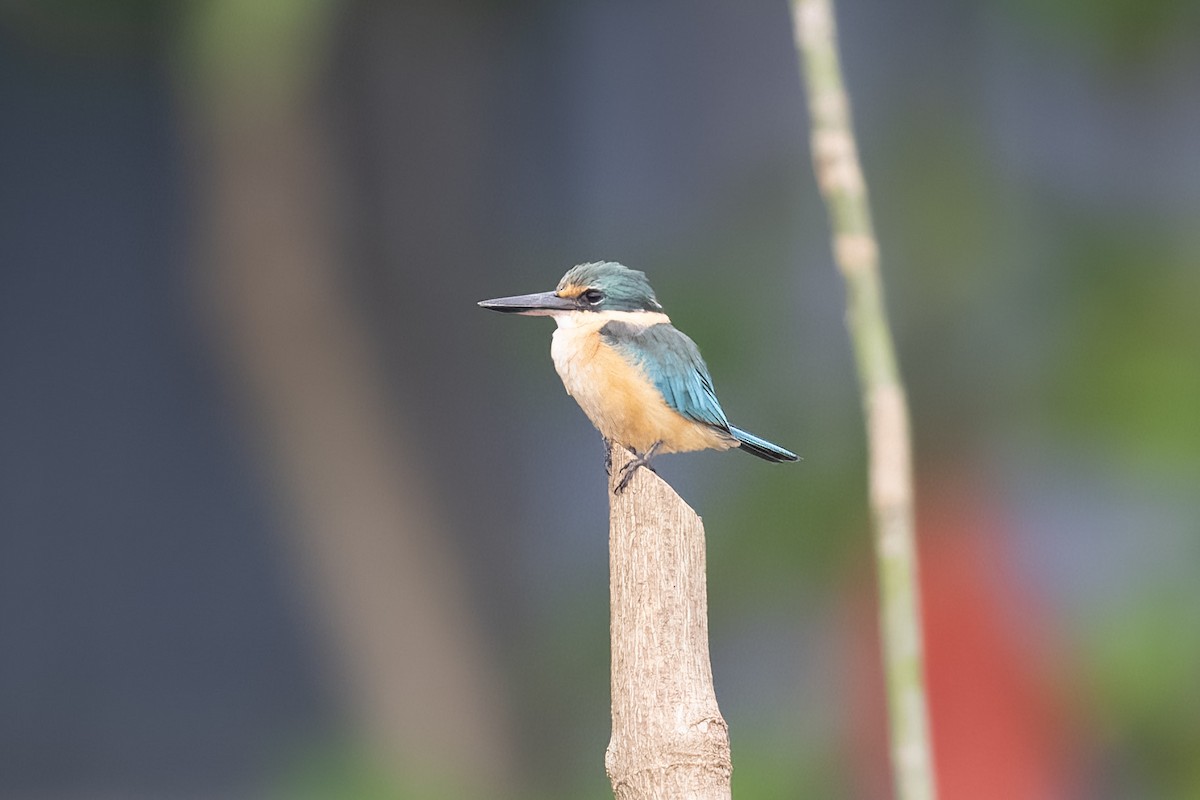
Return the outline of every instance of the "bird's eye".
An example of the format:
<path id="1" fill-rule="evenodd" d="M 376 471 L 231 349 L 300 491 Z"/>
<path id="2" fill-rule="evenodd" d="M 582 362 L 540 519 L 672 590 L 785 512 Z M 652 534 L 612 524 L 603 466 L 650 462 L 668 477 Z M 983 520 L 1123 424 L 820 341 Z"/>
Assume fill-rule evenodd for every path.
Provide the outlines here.
<path id="1" fill-rule="evenodd" d="M 581 299 L 586 303 L 590 305 L 594 305 L 599 303 L 605 298 L 602 292 L 596 289 L 589 289 L 581 294 Z"/>

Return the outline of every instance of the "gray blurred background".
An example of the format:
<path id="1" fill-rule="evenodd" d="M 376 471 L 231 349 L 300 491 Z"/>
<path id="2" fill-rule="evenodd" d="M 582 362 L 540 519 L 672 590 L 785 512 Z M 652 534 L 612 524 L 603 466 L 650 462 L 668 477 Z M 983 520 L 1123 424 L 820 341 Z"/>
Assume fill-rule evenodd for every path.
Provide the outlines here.
<path id="1" fill-rule="evenodd" d="M 810 170 L 803 102 L 786 3 L 263 0 L 0 0 L 0 798 L 600 798 L 611 796 L 602 761 L 608 736 L 607 517 L 601 441 L 563 390 L 548 357 L 550 322 L 484 314 L 479 299 L 549 289 L 573 263 L 610 258 L 647 272 L 672 318 L 701 345 L 732 421 L 804 455 L 802 464 L 774 467 L 736 453 L 663 457 L 658 468 L 707 522 L 712 649 L 718 698 L 732 731 L 735 795 L 744 798 L 885 798 L 888 789 L 859 404 L 825 220 Z M 837 5 L 844 56 L 915 427 L 933 728 L 943 800 L 1199 797 L 1200 788 L 1200 125 L 1200 8 L 1186 0 L 981 0 L 977 2 L 843 0 Z"/>

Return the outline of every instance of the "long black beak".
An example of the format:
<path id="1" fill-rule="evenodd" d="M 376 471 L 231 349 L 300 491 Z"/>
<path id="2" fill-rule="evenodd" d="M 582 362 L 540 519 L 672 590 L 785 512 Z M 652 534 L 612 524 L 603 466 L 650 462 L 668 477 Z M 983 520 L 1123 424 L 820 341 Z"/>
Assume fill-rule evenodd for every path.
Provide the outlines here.
<path id="1" fill-rule="evenodd" d="M 481 301 L 477 304 L 481 307 L 498 312 L 530 315 L 549 315 L 555 312 L 575 310 L 579 307 L 573 299 L 559 297 L 553 292 L 546 292 L 532 294 L 499 298 Z"/>

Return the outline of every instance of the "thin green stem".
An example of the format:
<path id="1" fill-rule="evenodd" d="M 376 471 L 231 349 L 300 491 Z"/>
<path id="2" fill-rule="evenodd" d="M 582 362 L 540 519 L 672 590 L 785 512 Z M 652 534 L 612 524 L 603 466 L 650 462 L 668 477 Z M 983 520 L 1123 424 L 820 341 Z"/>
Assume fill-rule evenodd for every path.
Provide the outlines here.
<path id="1" fill-rule="evenodd" d="M 811 144 L 817 181 L 830 214 L 834 255 L 845 281 L 847 293 L 847 324 L 852 338 L 863 399 L 870 454 L 870 495 L 877 559 L 881 629 L 889 711 L 891 756 L 897 797 L 901 800 L 934 800 L 936 791 L 925 691 L 914 524 L 910 433 L 908 411 L 885 308 L 877 242 L 872 225 L 865 180 L 860 165 L 840 63 L 832 0 L 792 0 L 796 45 L 802 61 L 811 122 Z"/>

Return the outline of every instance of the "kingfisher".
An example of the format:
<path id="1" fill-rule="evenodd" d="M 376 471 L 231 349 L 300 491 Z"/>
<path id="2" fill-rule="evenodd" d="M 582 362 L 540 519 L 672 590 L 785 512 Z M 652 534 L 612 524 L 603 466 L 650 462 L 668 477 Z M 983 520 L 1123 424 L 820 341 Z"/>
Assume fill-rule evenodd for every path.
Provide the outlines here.
<path id="1" fill-rule="evenodd" d="M 551 356 L 565 387 L 605 439 L 610 459 L 612 442 L 626 447 L 635 457 L 625 465 L 615 488 L 617 494 L 623 492 L 638 467 L 648 467 L 656 454 L 736 447 L 773 463 L 798 461 L 798 455 L 731 425 L 716 397 L 709 371 L 694 341 L 673 326 L 643 272 L 610 261 L 579 264 L 567 271 L 553 291 L 480 301 L 478 306 L 502 313 L 553 317 L 557 325 L 552 338 Z"/>

